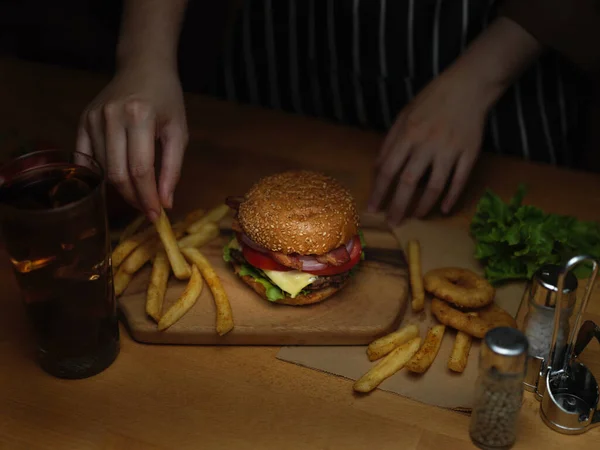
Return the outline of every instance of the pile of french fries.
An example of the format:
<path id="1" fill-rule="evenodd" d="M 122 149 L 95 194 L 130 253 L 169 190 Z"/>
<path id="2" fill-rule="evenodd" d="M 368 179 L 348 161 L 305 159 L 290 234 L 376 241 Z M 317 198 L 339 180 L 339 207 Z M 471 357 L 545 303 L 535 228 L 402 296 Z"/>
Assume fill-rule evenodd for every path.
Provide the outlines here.
<path id="1" fill-rule="evenodd" d="M 369 361 L 380 361 L 354 383 L 353 388 L 356 392 L 366 393 L 375 389 L 385 380 L 404 368 L 411 372 L 423 374 L 431 367 L 439 351 L 447 327 L 442 324 L 433 325 L 428 330 L 424 340 L 419 335 L 419 328 L 415 323 L 404 326 L 397 330 L 372 342 L 366 350 Z M 407 252 L 409 267 L 409 277 L 412 297 L 411 306 L 413 313 L 423 312 L 425 305 L 425 294 L 422 274 L 420 244 L 417 240 L 410 240 L 407 244 Z M 447 367 L 454 372 L 462 373 L 466 367 L 473 337 L 465 333 L 458 331 L 455 338 L 452 351 L 447 363 Z"/>
<path id="2" fill-rule="evenodd" d="M 115 294 L 119 296 L 123 293 L 137 271 L 150 261 L 152 269 L 146 295 L 146 312 L 157 324 L 158 330 L 165 330 L 182 318 L 195 304 L 202 291 L 205 280 L 212 293 L 216 307 L 216 332 L 221 336 L 232 330 L 234 325 L 232 312 L 228 297 L 213 267 L 199 249 L 214 239 L 219 235 L 219 223 L 231 209 L 224 203 L 207 212 L 200 209 L 192 211 L 181 221 L 171 224 L 167 215 L 163 209 L 158 219 L 154 224 L 142 229 L 146 221 L 143 216 L 139 217 L 126 227 L 121 236 L 119 243 L 112 252 L 112 263 Z M 177 280 L 187 280 L 186 288 L 174 304 L 163 313 L 163 304 L 171 271 Z"/>

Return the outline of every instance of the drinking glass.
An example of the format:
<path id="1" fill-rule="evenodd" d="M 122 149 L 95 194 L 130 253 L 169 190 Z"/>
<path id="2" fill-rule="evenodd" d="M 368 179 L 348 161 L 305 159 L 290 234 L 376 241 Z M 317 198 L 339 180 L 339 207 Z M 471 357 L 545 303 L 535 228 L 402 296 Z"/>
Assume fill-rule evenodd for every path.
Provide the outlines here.
<path id="1" fill-rule="evenodd" d="M 10 161 L 0 168 L 0 226 L 4 242 L 37 343 L 37 360 L 42 369 L 56 377 L 73 379 L 88 377 L 99 373 L 111 365 L 119 354 L 119 333 L 110 254 L 110 242 L 105 201 L 106 191 L 104 172 L 99 164 L 91 157 L 81 153 L 56 150 L 47 150 L 27 154 Z"/>

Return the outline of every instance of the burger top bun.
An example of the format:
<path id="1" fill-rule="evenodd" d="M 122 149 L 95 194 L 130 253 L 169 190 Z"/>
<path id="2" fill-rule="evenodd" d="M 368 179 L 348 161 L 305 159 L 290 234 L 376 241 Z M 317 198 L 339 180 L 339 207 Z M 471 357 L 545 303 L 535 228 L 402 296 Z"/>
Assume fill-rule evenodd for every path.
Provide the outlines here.
<path id="1" fill-rule="evenodd" d="M 296 253 L 303 255 L 322 255 L 348 242 L 358 231 L 358 216 L 354 199 L 349 192 L 337 180 L 317 172 L 300 170 L 284 172 L 262 178 L 248 191 L 240 205 L 238 212 L 238 221 L 245 234 L 255 243 L 271 251 L 287 254 Z"/>

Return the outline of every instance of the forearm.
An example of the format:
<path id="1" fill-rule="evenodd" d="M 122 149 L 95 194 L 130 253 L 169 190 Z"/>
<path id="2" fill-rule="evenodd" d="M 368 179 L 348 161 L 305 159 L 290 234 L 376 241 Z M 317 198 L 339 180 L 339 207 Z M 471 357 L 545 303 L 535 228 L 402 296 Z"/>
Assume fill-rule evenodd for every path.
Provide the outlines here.
<path id="1" fill-rule="evenodd" d="M 503 0 L 499 10 L 499 15 L 508 17 L 518 23 L 544 45 L 557 51 L 584 70 L 597 78 L 600 73 L 600 48 L 598 44 L 600 40 L 600 3 L 596 0 Z"/>
<path id="2" fill-rule="evenodd" d="M 543 46 L 530 34 L 517 23 L 506 17 L 499 17 L 476 39 L 472 43 L 462 56 L 455 63 L 449 70 L 458 73 L 474 87 L 490 106 L 501 96 L 515 80 L 542 52 Z"/>
<path id="3" fill-rule="evenodd" d="M 125 0 L 123 7 L 123 14 L 117 52 L 117 68 L 139 65 L 170 65 L 176 68 L 177 60 L 177 49 L 183 18 L 188 0 Z"/>

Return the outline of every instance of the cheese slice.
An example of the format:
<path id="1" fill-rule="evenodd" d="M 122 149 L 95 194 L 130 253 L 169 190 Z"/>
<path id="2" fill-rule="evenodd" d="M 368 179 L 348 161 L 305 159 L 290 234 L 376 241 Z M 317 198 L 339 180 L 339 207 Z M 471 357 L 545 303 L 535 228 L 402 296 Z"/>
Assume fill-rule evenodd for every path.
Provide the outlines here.
<path id="1" fill-rule="evenodd" d="M 272 282 L 286 292 L 294 299 L 300 291 L 317 279 L 317 276 L 310 274 L 294 270 L 290 271 L 278 271 L 262 269 L 265 274 L 270 278 Z"/>

